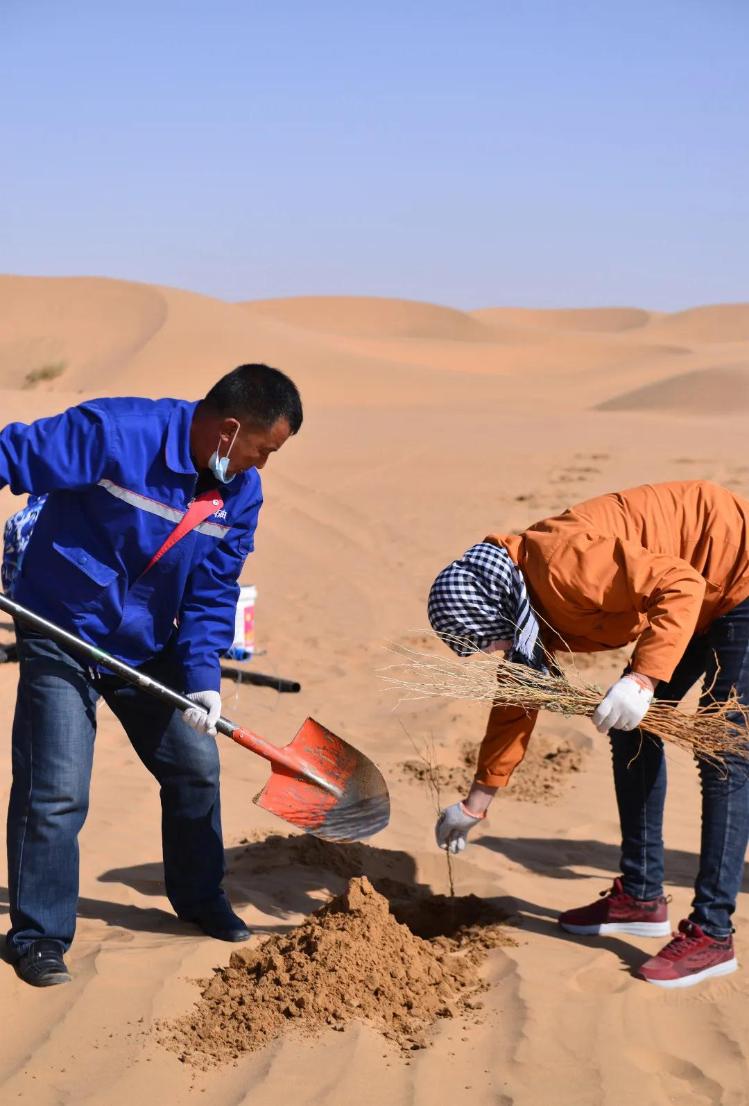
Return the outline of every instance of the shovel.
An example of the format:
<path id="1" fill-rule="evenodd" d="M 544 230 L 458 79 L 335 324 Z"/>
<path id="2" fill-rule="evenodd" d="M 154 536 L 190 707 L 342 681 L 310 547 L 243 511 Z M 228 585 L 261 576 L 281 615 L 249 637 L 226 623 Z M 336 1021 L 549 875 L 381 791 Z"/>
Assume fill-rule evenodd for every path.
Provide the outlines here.
<path id="1" fill-rule="evenodd" d="M 216 724 L 217 731 L 270 762 L 272 775 L 253 802 L 306 832 L 326 840 L 340 842 L 359 840 L 373 835 L 388 825 L 390 809 L 388 789 L 381 772 L 367 757 L 312 718 L 307 719 L 289 744 L 279 749 L 259 736 L 222 717 Z M 60 644 L 105 667 L 123 679 L 181 711 L 195 706 L 188 698 L 71 634 L 0 594 L 0 609 Z"/>

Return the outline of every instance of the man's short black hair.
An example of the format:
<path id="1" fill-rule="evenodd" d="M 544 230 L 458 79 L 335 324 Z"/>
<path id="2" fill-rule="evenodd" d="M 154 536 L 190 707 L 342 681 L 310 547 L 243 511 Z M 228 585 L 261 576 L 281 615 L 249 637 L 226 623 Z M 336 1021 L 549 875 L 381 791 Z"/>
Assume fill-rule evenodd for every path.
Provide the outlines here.
<path id="1" fill-rule="evenodd" d="M 288 423 L 292 434 L 296 434 L 301 426 L 303 418 L 302 402 L 298 389 L 291 379 L 279 370 L 264 364 L 242 364 L 220 379 L 211 389 L 200 406 L 214 414 L 242 419 L 257 427 L 268 429 L 283 417 Z"/>

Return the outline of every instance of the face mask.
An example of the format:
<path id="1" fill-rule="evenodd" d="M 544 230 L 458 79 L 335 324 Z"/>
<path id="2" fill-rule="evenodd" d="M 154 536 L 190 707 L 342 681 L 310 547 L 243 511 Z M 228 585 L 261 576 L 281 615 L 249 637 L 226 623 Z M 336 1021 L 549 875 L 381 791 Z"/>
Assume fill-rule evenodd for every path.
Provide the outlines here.
<path id="1" fill-rule="evenodd" d="M 230 454 L 236 440 L 240 427 L 238 426 L 228 448 L 225 456 L 219 457 L 220 439 L 214 452 L 211 456 L 208 462 L 208 467 L 217 480 L 224 484 L 229 484 L 234 478 L 234 476 L 227 476 L 227 472 Z"/>

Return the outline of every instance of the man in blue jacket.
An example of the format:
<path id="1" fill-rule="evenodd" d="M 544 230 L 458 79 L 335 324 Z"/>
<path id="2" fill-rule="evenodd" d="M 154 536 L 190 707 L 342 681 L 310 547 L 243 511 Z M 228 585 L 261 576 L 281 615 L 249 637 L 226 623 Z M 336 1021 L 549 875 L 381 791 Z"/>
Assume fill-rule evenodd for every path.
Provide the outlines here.
<path id="1" fill-rule="evenodd" d="M 215 722 L 221 713 L 219 656 L 232 644 L 239 575 L 252 546 L 262 496 L 258 471 L 302 424 L 302 405 L 296 386 L 283 372 L 252 363 L 225 375 L 200 402 L 122 398 L 94 400 L 30 424 L 13 423 L 0 432 L 0 486 L 46 498 L 13 581 L 13 598 L 53 622 L 184 692 L 196 705 L 182 715 L 102 669 L 94 669 L 40 634 L 18 626 L 20 676 L 13 732 L 13 777 L 8 816 L 8 855 L 11 928 L 6 947 L 21 979 L 43 987 L 70 980 L 63 957 L 74 936 L 78 890 L 78 835 L 87 813 L 98 698 L 103 698 L 121 722 L 141 760 L 160 783 L 165 889 L 176 913 L 216 939 L 244 941 L 250 933 L 231 908 L 221 887 L 224 871 Z M 192 503 L 207 496 L 215 511 L 170 544 Z"/>

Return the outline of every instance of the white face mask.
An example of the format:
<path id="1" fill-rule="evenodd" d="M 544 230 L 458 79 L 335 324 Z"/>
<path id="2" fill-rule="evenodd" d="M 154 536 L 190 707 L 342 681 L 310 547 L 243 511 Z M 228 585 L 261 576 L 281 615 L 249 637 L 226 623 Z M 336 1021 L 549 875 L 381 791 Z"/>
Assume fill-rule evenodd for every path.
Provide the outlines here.
<path id="1" fill-rule="evenodd" d="M 219 451 L 221 443 L 220 438 L 216 449 L 208 460 L 208 467 L 217 480 L 224 484 L 230 483 L 236 475 L 231 476 L 227 476 L 227 472 L 230 454 L 236 440 L 240 428 L 239 424 L 227 450 L 226 456 L 219 457 Z"/>

